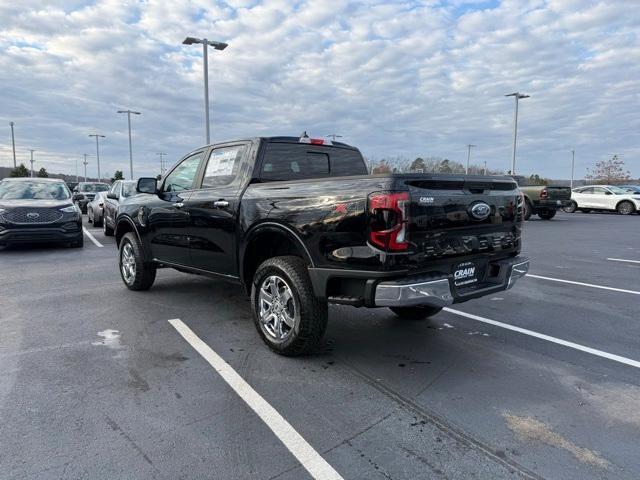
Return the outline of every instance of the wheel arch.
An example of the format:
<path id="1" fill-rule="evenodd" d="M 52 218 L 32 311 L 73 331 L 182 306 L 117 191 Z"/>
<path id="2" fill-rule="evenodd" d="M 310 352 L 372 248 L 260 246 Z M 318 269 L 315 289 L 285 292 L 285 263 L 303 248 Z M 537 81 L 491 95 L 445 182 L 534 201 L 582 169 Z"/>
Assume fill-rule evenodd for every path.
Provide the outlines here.
<path id="1" fill-rule="evenodd" d="M 262 222 L 248 231 L 243 240 L 239 253 L 239 274 L 241 282 L 249 293 L 255 271 L 262 262 L 275 256 L 290 255 L 301 257 L 309 267 L 315 266 L 312 256 L 298 233 L 288 226 L 275 222 Z"/>
<path id="2" fill-rule="evenodd" d="M 633 212 L 637 211 L 638 209 L 638 208 L 633 200 L 629 199 L 621 199 L 616 203 L 615 208 L 616 212 L 618 209 L 620 204 L 627 202 L 631 204 L 633 208 Z"/>

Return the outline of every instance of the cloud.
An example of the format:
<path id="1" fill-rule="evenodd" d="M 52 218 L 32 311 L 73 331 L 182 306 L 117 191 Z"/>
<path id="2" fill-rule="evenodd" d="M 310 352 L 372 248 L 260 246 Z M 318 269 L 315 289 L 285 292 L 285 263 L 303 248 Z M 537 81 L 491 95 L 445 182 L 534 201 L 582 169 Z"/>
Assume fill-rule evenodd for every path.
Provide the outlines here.
<path id="1" fill-rule="evenodd" d="M 95 145 L 87 134 L 97 132 L 106 135 L 101 151 L 102 171 L 128 170 L 127 120 L 115 110 L 130 108 L 143 112 L 133 119 L 136 175 L 156 173 L 160 165 L 154 152 L 165 151 L 173 161 L 204 142 L 201 48 L 180 44 L 186 35 L 205 36 L 231 44 L 226 51 L 210 51 L 211 117 L 214 140 L 261 135 L 295 135 L 304 130 L 316 135 L 339 133 L 370 157 L 436 155 L 458 160 L 466 158 L 466 144 L 474 143 L 473 160 L 497 168 L 509 169 L 513 126 L 513 99 L 503 95 L 519 90 L 532 96 L 520 103 L 518 171 L 563 179 L 569 176 L 570 149 L 576 149 L 577 174 L 612 152 L 620 153 L 634 176 L 640 176 L 640 39 L 640 12 L 614 0 L 388 1 L 299 0 L 146 2 L 106 0 L 32 1 L 0 5 L 0 85 L 3 95 L 0 123 L 15 122 L 19 160 L 27 161 L 29 148 L 35 148 L 37 164 L 51 171 L 75 172 L 75 160 L 88 152 L 95 161 Z M 0 165 L 11 165 L 9 127 L 0 139 Z"/>

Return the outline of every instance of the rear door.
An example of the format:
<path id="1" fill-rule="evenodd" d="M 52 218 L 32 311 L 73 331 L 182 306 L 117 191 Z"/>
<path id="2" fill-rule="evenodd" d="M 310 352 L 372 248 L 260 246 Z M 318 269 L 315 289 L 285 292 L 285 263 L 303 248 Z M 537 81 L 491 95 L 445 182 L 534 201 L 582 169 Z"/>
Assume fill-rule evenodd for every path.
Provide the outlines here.
<path id="1" fill-rule="evenodd" d="M 243 142 L 213 147 L 204 163 L 202 178 L 189 199 L 185 200 L 183 210 L 188 216 L 191 253 L 190 266 L 222 275 L 237 277 L 237 238 L 236 225 L 241 193 L 249 172 L 247 158 L 251 149 L 251 143 Z"/>
<path id="2" fill-rule="evenodd" d="M 201 164 L 207 150 L 203 149 L 188 156 L 178 163 L 166 177 L 160 189 L 157 201 L 150 205 L 147 217 L 149 244 L 153 258 L 171 264 L 190 265 L 189 236 L 189 213 L 183 209 L 186 202 L 192 194 Z"/>
<path id="3" fill-rule="evenodd" d="M 609 201 L 613 198 L 613 194 L 610 191 L 603 187 L 593 187 L 592 191 L 591 200 L 591 204 L 592 208 L 602 209 L 606 209 L 613 208 L 608 205 L 612 202 Z"/>
<path id="4" fill-rule="evenodd" d="M 115 227 L 115 220 L 117 208 L 117 200 L 108 198 L 109 195 L 114 195 L 118 198 L 120 194 L 122 181 L 118 180 L 113 184 L 104 197 L 103 207 L 104 211 L 104 218 L 107 226 L 111 228 Z"/>

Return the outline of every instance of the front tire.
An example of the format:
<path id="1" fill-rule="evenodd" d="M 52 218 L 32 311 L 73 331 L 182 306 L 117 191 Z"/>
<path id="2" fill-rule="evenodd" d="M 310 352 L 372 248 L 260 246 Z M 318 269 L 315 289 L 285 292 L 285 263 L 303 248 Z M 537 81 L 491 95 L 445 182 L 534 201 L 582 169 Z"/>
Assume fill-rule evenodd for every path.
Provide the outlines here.
<path id="1" fill-rule="evenodd" d="M 538 212 L 538 216 L 542 219 L 545 220 L 549 220 L 555 217 L 556 213 L 556 210 L 545 209 Z"/>
<path id="2" fill-rule="evenodd" d="M 254 276 L 251 291 L 251 300 L 254 323 L 259 334 L 268 347 L 279 354 L 287 356 L 296 356 L 310 353 L 320 342 L 325 332 L 327 323 L 327 303 L 318 300 L 314 293 L 305 262 L 301 258 L 293 256 L 282 256 L 268 259 L 259 266 Z"/>
<path id="3" fill-rule="evenodd" d="M 417 306 L 413 307 L 390 307 L 390 310 L 398 316 L 405 319 L 422 320 L 437 314 L 442 310 L 442 307 L 422 306 Z"/>
<path id="4" fill-rule="evenodd" d="M 523 209 L 524 207 L 524 220 L 527 221 L 530 219 L 533 213 L 533 207 L 531 203 L 528 199 L 525 199 Z"/>
<path id="5" fill-rule="evenodd" d="M 628 215 L 634 212 L 635 211 L 635 207 L 632 202 L 626 200 L 621 202 L 617 205 L 616 209 L 620 214 L 624 215 Z"/>
<path id="6" fill-rule="evenodd" d="M 135 291 L 139 291 L 148 290 L 154 283 L 157 271 L 156 266 L 151 263 L 145 262 L 141 246 L 134 232 L 128 232 L 123 237 L 120 243 L 119 254 L 119 266 L 121 278 L 128 289 Z"/>
<path id="7" fill-rule="evenodd" d="M 577 208 L 577 204 L 575 201 L 571 201 L 567 206 L 563 207 L 563 211 L 566 213 L 572 213 L 576 212 Z"/>
<path id="8" fill-rule="evenodd" d="M 103 232 L 105 236 L 113 236 L 114 234 L 114 230 L 109 227 L 107 221 L 106 222 L 106 217 L 107 216 L 103 217 L 102 228 L 103 226 Z"/>

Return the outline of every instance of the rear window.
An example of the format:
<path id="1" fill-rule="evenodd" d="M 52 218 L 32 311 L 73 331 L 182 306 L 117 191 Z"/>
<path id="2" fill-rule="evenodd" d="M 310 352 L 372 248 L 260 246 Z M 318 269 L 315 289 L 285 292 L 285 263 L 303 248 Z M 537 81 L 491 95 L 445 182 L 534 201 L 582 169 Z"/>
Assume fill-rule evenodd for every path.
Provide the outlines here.
<path id="1" fill-rule="evenodd" d="M 267 143 L 262 164 L 261 179 L 274 181 L 279 180 L 319 178 L 333 176 L 366 175 L 367 171 L 361 155 L 358 151 L 344 148 L 306 144 L 284 143 L 274 143 Z"/>

